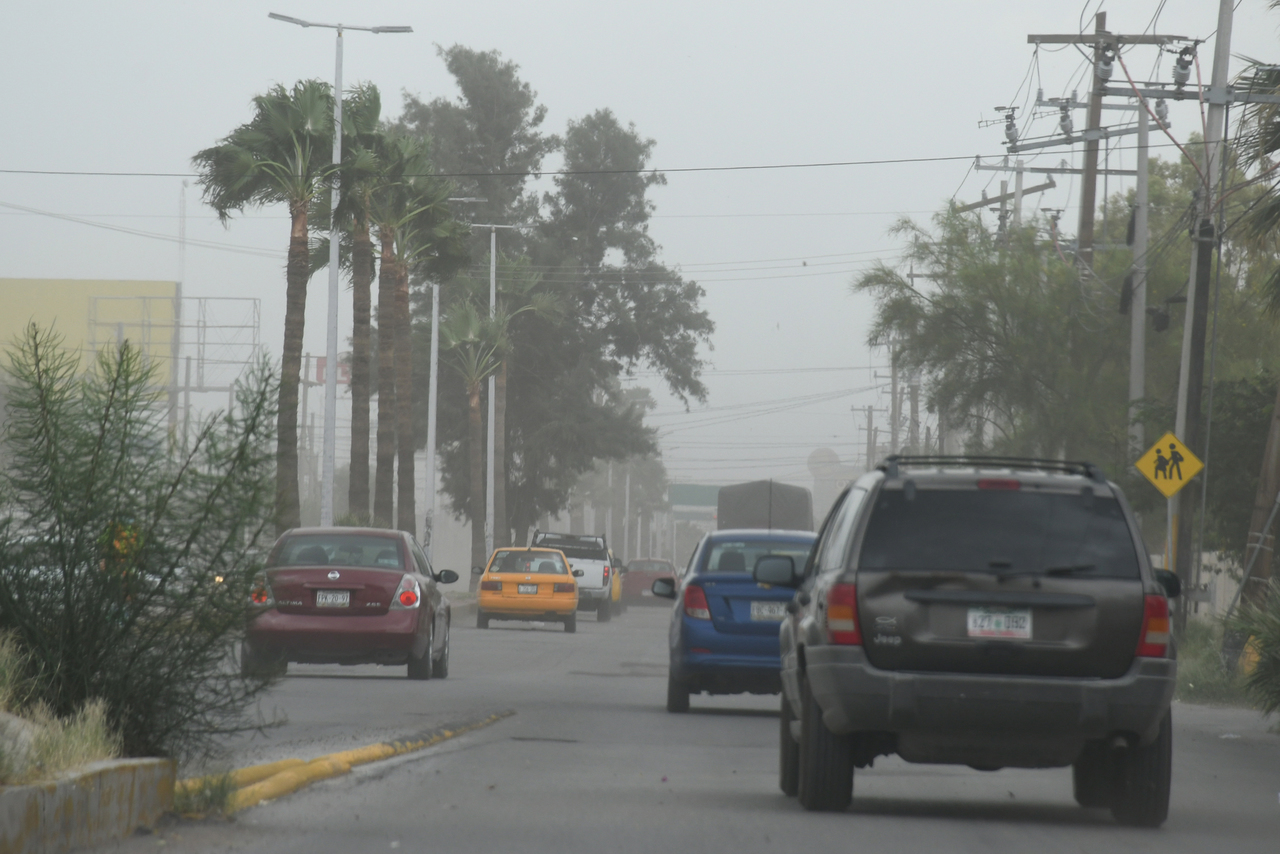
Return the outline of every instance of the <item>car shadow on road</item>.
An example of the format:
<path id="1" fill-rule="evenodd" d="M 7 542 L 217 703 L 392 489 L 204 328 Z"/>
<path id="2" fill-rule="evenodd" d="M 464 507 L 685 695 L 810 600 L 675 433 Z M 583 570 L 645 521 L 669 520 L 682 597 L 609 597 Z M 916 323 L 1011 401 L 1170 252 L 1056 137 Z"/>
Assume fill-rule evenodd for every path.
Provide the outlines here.
<path id="1" fill-rule="evenodd" d="M 284 681 L 300 680 L 350 680 L 365 681 L 369 680 L 376 681 L 409 681 L 404 674 L 338 674 L 318 673 L 314 674 L 302 673 L 290 673 L 283 677 Z"/>
<path id="2" fill-rule="evenodd" d="M 999 801 L 976 802 L 972 801 L 917 800 L 902 798 L 869 796 L 859 797 L 856 793 L 848 812 L 862 816 L 907 817 L 919 819 L 964 820 L 990 822 L 1050 824 L 1068 826 L 1116 826 L 1109 812 L 1103 809 L 1088 809 L 1072 804 L 1037 802 L 1019 802 L 1011 797 L 1007 802 Z"/>
<path id="3" fill-rule="evenodd" d="M 758 709 L 712 708 L 691 706 L 686 714 L 693 715 L 714 716 L 719 717 L 726 716 L 768 718 L 777 718 L 779 714 L 778 710 Z"/>

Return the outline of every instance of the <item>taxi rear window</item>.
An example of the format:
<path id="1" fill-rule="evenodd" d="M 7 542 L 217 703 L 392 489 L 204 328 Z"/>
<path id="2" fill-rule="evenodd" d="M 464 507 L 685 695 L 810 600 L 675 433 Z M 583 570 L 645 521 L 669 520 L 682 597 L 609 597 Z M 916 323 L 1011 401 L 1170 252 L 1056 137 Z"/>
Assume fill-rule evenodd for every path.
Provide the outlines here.
<path id="1" fill-rule="evenodd" d="M 490 571 L 496 573 L 552 574 L 561 575 L 568 574 L 568 570 L 560 555 L 552 552 L 533 552 L 522 550 L 501 550 L 496 553 Z"/>

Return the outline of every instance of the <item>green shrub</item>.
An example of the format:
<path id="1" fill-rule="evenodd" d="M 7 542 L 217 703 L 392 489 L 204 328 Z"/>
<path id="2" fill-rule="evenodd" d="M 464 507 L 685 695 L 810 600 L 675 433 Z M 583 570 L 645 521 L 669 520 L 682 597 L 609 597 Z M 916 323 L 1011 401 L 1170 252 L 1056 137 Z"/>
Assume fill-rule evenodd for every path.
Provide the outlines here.
<path id="1" fill-rule="evenodd" d="M 1224 668 L 1220 651 L 1223 632 L 1222 624 L 1204 620 L 1189 620 L 1184 631 L 1177 641 L 1178 671 L 1176 698 L 1186 702 L 1215 704 L 1250 705 L 1241 677 L 1234 671 Z"/>
<path id="2" fill-rule="evenodd" d="M 266 682 L 242 678 L 230 662 L 246 624 L 249 596 L 267 529 L 272 527 L 274 398 L 271 376 L 263 365 L 238 391 L 234 415 L 220 414 L 199 425 L 185 448 L 168 435 L 163 381 L 142 351 L 127 343 L 105 349 L 86 371 L 55 335 L 31 325 L 9 353 L 6 421 L 0 443 L 10 464 L 0 475 L 0 631 L 11 631 L 26 654 L 33 702 L 43 703 L 53 718 L 72 719 L 100 699 L 107 723 L 127 755 L 168 755 L 184 760 L 214 749 L 220 735 L 254 727 L 245 711 Z"/>
<path id="3" fill-rule="evenodd" d="M 1280 585 L 1273 579 L 1268 585 L 1266 597 L 1261 603 L 1245 602 L 1241 607 L 1238 615 L 1233 621 L 1232 628 L 1249 641 L 1243 661 L 1249 661 L 1251 652 L 1257 656 L 1252 670 L 1244 679 L 1245 688 L 1264 713 L 1270 714 L 1280 710 Z"/>

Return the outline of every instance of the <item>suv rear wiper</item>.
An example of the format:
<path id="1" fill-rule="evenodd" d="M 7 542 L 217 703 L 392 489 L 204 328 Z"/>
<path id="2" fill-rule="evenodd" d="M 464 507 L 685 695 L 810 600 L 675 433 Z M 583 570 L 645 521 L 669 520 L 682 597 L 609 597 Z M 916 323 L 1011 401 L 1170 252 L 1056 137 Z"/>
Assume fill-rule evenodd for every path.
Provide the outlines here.
<path id="1" fill-rule="evenodd" d="M 1046 568 L 1042 570 L 1032 569 L 1015 570 L 1011 569 L 995 573 L 996 577 L 1002 581 L 1008 578 L 1022 576 L 1065 576 L 1097 569 L 1097 564 L 1078 564 Z"/>

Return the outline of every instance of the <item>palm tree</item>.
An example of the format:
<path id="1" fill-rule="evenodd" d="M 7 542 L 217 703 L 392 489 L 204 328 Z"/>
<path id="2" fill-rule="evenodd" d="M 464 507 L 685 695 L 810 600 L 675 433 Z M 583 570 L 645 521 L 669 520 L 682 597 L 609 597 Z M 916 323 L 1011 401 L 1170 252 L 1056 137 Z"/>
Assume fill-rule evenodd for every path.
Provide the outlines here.
<path id="1" fill-rule="evenodd" d="M 290 90 L 279 84 L 253 99 L 254 117 L 214 145 L 192 157 L 205 202 L 215 209 L 225 226 L 232 213 L 254 206 L 283 203 L 289 208 L 291 226 L 286 275 L 286 311 L 277 421 L 276 521 L 280 531 L 300 525 L 297 448 L 298 387 L 301 364 L 307 285 L 310 274 L 308 238 L 308 209 L 312 199 L 326 187 L 332 168 L 333 98 L 330 85 L 318 80 L 298 81 Z"/>
<path id="2" fill-rule="evenodd" d="M 494 460 L 494 546 L 499 547 L 510 545 L 511 530 L 506 507 L 507 472 L 506 467 L 506 434 L 505 417 L 508 386 L 508 367 L 515 354 L 513 338 L 508 334 L 512 321 L 518 316 L 527 312 L 554 320 L 563 316 L 564 306 L 557 294 L 540 290 L 542 275 L 532 271 L 528 258 L 501 256 L 498 265 L 496 320 L 504 332 L 499 364 L 494 375 L 494 431 L 495 437 Z M 488 283 L 469 276 L 467 283 L 475 299 L 479 299 L 482 292 L 487 291 Z"/>
<path id="3" fill-rule="evenodd" d="M 436 276 L 466 261 L 461 224 L 451 219 L 447 205 L 450 185 L 430 175 L 431 165 L 427 145 L 416 137 L 385 137 L 381 156 L 383 168 L 380 183 L 372 196 L 371 215 L 382 244 L 382 273 L 379 296 L 379 328 L 387 345 L 394 341 L 394 352 L 380 347 L 379 376 L 379 443 L 375 518 L 391 522 L 391 463 L 398 449 L 398 472 L 396 496 L 396 526 L 405 531 L 415 531 L 415 436 L 413 367 L 409 275 L 411 265 L 419 276 Z M 384 454 L 382 442 L 384 413 L 394 413 L 394 440 Z M 382 403 L 383 384 L 390 385 L 395 405 Z M 392 356 L 390 365 L 382 358 L 384 353 Z"/>
<path id="4" fill-rule="evenodd" d="M 467 300 L 454 308 L 444 319 L 440 327 L 442 349 L 449 357 L 449 362 L 461 377 L 466 391 L 468 406 L 468 448 L 470 491 L 468 513 L 471 524 L 471 567 L 483 566 L 487 558 L 484 533 L 485 503 L 483 447 L 483 426 L 481 410 L 481 388 L 486 379 L 498 368 L 501 348 L 505 345 L 505 332 L 495 323 L 485 318 L 471 301 Z M 475 589 L 478 577 L 472 573 L 471 589 Z"/>

